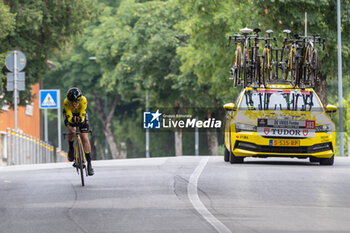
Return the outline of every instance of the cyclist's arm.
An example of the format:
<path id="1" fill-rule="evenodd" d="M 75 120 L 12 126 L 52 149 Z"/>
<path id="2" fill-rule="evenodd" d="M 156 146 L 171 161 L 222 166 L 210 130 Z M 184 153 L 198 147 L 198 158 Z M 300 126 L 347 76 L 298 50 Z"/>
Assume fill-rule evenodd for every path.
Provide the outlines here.
<path id="1" fill-rule="evenodd" d="M 82 100 L 80 101 L 81 107 L 80 112 L 79 116 L 80 115 L 81 122 L 84 122 L 85 121 L 86 113 L 87 105 L 87 101 L 85 97 L 83 96 L 82 95 Z"/>
<path id="2" fill-rule="evenodd" d="M 69 123 L 74 123 L 72 122 L 73 116 L 72 112 L 69 106 L 69 103 L 67 99 L 65 99 L 64 102 L 64 114 Z"/>

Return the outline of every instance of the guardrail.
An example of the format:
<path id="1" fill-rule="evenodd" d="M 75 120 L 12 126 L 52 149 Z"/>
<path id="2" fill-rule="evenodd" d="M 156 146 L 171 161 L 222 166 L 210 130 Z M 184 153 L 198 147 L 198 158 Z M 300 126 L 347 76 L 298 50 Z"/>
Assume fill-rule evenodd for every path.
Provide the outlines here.
<path id="1" fill-rule="evenodd" d="M 17 132 L 8 128 L 6 132 L 0 132 L 0 166 L 16 165 L 23 164 L 51 163 L 55 161 L 54 147 L 48 144 L 43 141 L 31 136 Z"/>

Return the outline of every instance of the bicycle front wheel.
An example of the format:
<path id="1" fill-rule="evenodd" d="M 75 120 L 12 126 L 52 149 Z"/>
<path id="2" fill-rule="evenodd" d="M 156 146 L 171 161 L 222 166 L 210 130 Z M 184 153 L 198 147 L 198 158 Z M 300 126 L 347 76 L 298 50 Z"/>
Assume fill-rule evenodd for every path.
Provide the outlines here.
<path id="1" fill-rule="evenodd" d="M 233 75 L 234 83 L 234 87 L 236 87 L 241 84 L 241 49 L 239 46 L 236 50 L 235 56 L 234 71 L 235 71 Z"/>
<path id="2" fill-rule="evenodd" d="M 269 70 L 269 55 L 266 49 L 264 49 L 263 54 L 262 69 L 263 83 L 266 88 L 266 86 L 268 81 L 270 81 L 269 78 L 270 73 Z"/>
<path id="3" fill-rule="evenodd" d="M 83 160 L 84 154 L 82 146 L 82 143 L 80 137 L 78 137 L 77 140 L 77 145 L 78 161 L 78 165 L 80 172 L 82 186 L 85 186 L 84 179 L 84 158 Z"/>
<path id="4" fill-rule="evenodd" d="M 248 78 L 249 68 L 249 63 L 250 63 L 248 55 L 248 51 L 245 47 L 243 54 L 243 69 L 244 87 L 246 87 L 251 81 L 249 82 Z"/>

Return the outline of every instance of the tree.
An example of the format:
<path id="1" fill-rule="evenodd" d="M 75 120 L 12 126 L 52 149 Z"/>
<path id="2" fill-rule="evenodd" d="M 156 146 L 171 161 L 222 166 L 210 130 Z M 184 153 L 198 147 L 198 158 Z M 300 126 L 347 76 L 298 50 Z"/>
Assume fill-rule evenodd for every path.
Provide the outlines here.
<path id="1" fill-rule="evenodd" d="M 211 1 L 207 0 L 199 1 L 192 1 L 178 0 L 178 4 L 182 6 L 182 9 L 185 19 L 178 24 L 177 28 L 187 36 L 188 40 L 179 47 L 177 51 L 181 59 L 181 71 L 185 74 L 193 74 L 197 76 L 197 90 L 200 95 L 199 98 L 192 98 L 193 102 L 192 104 L 203 108 L 208 118 L 217 116 L 220 111 L 222 104 L 228 101 L 233 102 L 234 96 L 238 94 L 238 89 L 232 89 L 232 81 L 228 81 L 229 73 L 229 69 L 233 60 L 233 50 L 227 46 L 227 37 L 245 26 L 249 26 L 254 21 L 256 15 L 250 1 Z M 210 154 L 218 154 L 218 150 L 217 131 L 207 132 Z"/>
<path id="2" fill-rule="evenodd" d="M 173 27 L 181 17 L 180 11 L 178 5 L 174 5 L 169 2 L 154 1 L 139 3 L 132 1 L 124 1 L 121 4 L 115 16 L 106 17 L 102 22 L 100 27 L 93 32 L 95 41 L 90 41 L 86 44 L 88 49 L 96 54 L 97 60 L 101 65 L 103 72 L 102 83 L 110 90 L 114 90 L 120 94 L 122 100 L 127 101 L 134 99 L 144 102 L 146 90 L 150 90 L 150 101 L 152 106 L 174 107 L 176 109 L 182 99 L 178 90 L 173 88 L 174 83 L 174 79 L 179 73 L 179 68 L 180 62 L 175 53 L 179 43 L 176 32 Z M 182 155 L 180 144 L 177 148 L 177 154 Z M 183 141 L 177 139 L 177 146 Z"/>
<path id="3" fill-rule="evenodd" d="M 82 31 L 82 27 L 86 19 L 88 19 L 92 8 L 90 4 L 90 0 L 77 0 L 65 1 L 55 0 L 49 1 L 35 0 L 31 1 L 15 0 L 4 0 L 0 5 L 0 19 L 4 19 L 0 25 L 0 32 L 6 32 L 0 38 L 0 50 L 2 58 L 11 50 L 17 49 L 22 51 L 27 56 L 26 79 L 26 91 L 20 92 L 22 100 L 31 101 L 30 90 L 31 84 L 37 83 L 43 76 L 48 69 L 47 59 L 70 40 L 72 36 Z M 4 98 L 10 101 L 12 98 L 12 93 L 7 92 Z M 3 73 L 0 78 L 4 84 L 5 76 Z M 4 93 L 4 85 L 2 85 L 1 93 Z M 3 58 L 0 63 L 3 64 Z M 25 104 L 25 101 L 20 102 Z"/>

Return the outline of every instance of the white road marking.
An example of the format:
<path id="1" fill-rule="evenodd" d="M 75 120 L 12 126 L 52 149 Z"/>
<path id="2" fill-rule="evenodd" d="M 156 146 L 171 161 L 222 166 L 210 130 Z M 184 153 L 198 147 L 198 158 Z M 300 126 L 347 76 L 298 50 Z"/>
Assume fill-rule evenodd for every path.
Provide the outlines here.
<path id="1" fill-rule="evenodd" d="M 217 230 L 217 232 L 222 233 L 232 233 L 227 227 L 210 213 L 210 212 L 201 201 L 198 195 L 197 188 L 198 180 L 207 163 L 209 159 L 209 157 L 205 157 L 203 158 L 202 158 L 195 170 L 191 175 L 187 190 L 188 192 L 188 197 L 194 207 L 201 216 Z"/>

